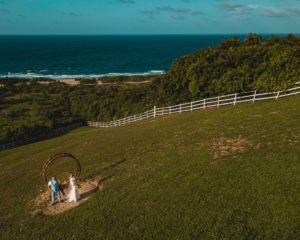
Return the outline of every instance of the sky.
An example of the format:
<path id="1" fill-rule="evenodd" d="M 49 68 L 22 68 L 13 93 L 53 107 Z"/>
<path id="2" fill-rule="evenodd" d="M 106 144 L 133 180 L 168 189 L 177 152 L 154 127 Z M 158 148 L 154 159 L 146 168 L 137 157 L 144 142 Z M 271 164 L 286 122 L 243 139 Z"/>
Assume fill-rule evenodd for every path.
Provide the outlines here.
<path id="1" fill-rule="evenodd" d="M 300 0 L 184 0 L 0 0 L 0 34 L 213 34 L 258 33 L 300 33 Z"/>

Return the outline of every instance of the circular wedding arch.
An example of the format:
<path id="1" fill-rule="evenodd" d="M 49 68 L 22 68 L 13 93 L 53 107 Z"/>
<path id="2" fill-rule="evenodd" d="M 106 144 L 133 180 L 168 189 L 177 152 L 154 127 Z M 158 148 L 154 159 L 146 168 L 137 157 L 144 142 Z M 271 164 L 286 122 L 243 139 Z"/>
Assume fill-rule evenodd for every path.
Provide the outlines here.
<path id="1" fill-rule="evenodd" d="M 49 180 L 47 175 L 47 171 L 50 165 L 56 161 L 62 158 L 69 158 L 76 162 L 76 165 L 77 167 L 75 175 L 76 179 L 78 179 L 80 178 L 81 170 L 81 166 L 80 162 L 75 156 L 70 153 L 58 153 L 48 159 L 45 163 L 43 167 L 43 176 L 46 184 L 47 186 L 48 180 Z"/>

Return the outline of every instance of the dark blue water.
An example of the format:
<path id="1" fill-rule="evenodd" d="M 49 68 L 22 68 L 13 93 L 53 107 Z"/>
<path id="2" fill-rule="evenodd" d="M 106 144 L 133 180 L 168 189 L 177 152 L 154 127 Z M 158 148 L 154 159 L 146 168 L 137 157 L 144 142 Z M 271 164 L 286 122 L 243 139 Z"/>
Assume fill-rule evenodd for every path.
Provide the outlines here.
<path id="1" fill-rule="evenodd" d="M 209 46 L 216 46 L 218 42 L 225 38 L 230 38 L 234 35 L 147 35 L 145 36 L 0 36 L 0 76 L 30 76 L 63 77 L 115 75 L 121 74 L 125 75 L 161 73 L 170 67 L 170 66 L 177 58 L 181 56 Z M 245 35 L 237 35 L 243 39 Z"/>

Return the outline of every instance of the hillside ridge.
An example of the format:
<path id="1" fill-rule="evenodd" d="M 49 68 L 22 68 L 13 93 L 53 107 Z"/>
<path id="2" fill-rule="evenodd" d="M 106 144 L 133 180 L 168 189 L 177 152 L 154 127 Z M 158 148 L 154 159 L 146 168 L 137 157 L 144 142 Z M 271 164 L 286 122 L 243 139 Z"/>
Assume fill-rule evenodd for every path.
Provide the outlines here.
<path id="1" fill-rule="evenodd" d="M 0 233 L 2 239 L 65 239 L 70 232 L 66 226 L 72 226 L 72 238 L 77 239 L 177 239 L 284 239 L 300 239 L 299 227 L 300 221 L 299 215 L 300 133 L 300 96 L 296 95 L 273 101 L 263 101 L 258 104 L 243 104 L 217 109 L 210 109 L 138 122 L 117 128 L 80 128 L 59 137 L 9 150 L 0 153 L 0 192 L 4 193 L 0 199 Z M 90 179 L 99 175 L 105 180 L 102 190 L 76 208 L 53 217 L 31 216 L 33 201 L 46 187 L 41 171 L 45 161 L 57 152 L 71 152 L 80 160 L 82 167 L 82 179 Z M 74 167 L 67 161 L 61 161 L 49 168 L 49 174 L 55 174 L 61 179 Z M 123 163 L 115 166 L 114 163 L 123 159 Z"/>

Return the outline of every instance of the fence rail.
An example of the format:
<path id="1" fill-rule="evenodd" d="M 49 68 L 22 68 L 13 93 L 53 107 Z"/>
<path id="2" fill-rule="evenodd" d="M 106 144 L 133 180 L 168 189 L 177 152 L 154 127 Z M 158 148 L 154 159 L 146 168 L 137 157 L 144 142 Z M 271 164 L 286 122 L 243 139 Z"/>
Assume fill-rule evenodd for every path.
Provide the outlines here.
<path id="1" fill-rule="evenodd" d="M 115 127 L 139 121 L 146 119 L 153 118 L 166 115 L 177 114 L 199 110 L 203 110 L 209 108 L 217 108 L 228 105 L 235 105 L 239 103 L 248 103 L 246 102 L 254 103 L 258 101 L 277 99 L 289 96 L 300 94 L 300 82 L 295 83 L 295 87 L 280 91 L 274 92 L 263 93 L 259 93 L 256 91 L 251 91 L 231 94 L 209 98 L 199 100 L 186 103 L 179 104 L 171 106 L 157 108 L 155 105 L 153 109 L 142 113 L 134 115 L 124 118 L 108 122 L 96 122 L 88 121 L 87 125 L 91 127 L 106 128 Z"/>
<path id="2" fill-rule="evenodd" d="M 72 130 L 80 127 L 86 124 L 82 123 L 84 122 L 79 122 L 81 123 L 78 123 L 63 127 L 51 130 L 50 132 L 36 136 L 32 137 L 29 137 L 25 139 L 17 141 L 12 141 L 4 144 L 0 144 L 0 151 L 9 149 L 35 142 L 42 140 L 48 139 L 53 137 L 61 135 L 68 132 Z"/>
<path id="3" fill-rule="evenodd" d="M 293 88 L 275 92 L 259 93 L 256 91 L 243 92 L 208 98 L 190 102 L 175 105 L 164 107 L 157 108 L 155 105 L 153 109 L 142 113 L 134 115 L 124 118 L 108 122 L 96 122 L 88 121 L 87 125 L 91 127 L 106 128 L 115 127 L 139 121 L 151 118 L 156 118 L 156 117 L 174 114 L 180 114 L 185 112 L 189 112 L 198 110 L 202 110 L 210 108 L 219 108 L 223 106 L 230 105 L 235 105 L 239 103 L 254 102 L 273 99 L 277 100 L 277 99 L 289 96 L 300 94 L 300 82 L 297 82 Z M 19 141 L 12 141 L 4 144 L 0 144 L 0 151 L 12 148 L 46 139 L 60 135 L 85 125 L 85 123 L 81 122 L 64 127 L 55 129 L 48 133 L 36 136 Z"/>

